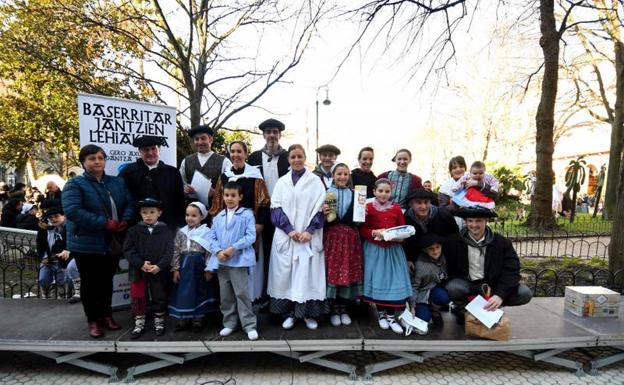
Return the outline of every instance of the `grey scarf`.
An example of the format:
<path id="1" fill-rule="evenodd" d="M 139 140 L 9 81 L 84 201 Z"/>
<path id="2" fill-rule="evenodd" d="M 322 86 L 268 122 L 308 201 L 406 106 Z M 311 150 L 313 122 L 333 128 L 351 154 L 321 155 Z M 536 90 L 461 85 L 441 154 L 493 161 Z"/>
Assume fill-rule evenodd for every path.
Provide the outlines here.
<path id="1" fill-rule="evenodd" d="M 482 242 L 477 242 L 470 236 L 466 227 L 465 227 L 460 230 L 460 235 L 466 244 L 470 246 L 474 247 L 478 249 L 481 255 L 485 255 L 485 251 L 487 247 L 493 240 L 494 234 L 489 227 L 486 227 L 485 236 Z"/>

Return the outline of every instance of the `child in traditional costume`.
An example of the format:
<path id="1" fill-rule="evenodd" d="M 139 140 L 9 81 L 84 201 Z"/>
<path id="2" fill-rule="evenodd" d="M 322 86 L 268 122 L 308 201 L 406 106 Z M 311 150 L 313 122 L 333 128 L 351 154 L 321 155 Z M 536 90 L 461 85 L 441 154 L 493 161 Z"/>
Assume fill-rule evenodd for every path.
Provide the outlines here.
<path id="1" fill-rule="evenodd" d="M 227 182 L 223 188 L 223 200 L 226 206 L 213 219 L 213 223 L 209 235 L 211 256 L 206 267 L 207 272 L 217 270 L 220 291 L 221 309 L 223 316 L 223 327 L 220 332 L 220 336 L 225 337 L 233 333 L 240 325 L 250 340 L 258 340 L 257 325 L 257 318 L 253 311 L 249 288 L 249 268 L 255 266 L 256 262 L 255 252 L 253 246 L 256 239 L 256 224 L 252 210 L 239 206 L 242 199 L 242 187 L 236 182 Z"/>
<path id="2" fill-rule="evenodd" d="M 356 298 L 361 296 L 363 273 L 361 239 L 353 221 L 354 193 L 349 186 L 349 167 L 339 162 L 332 170 L 333 181 L 327 192 L 327 196 L 335 199 L 335 211 L 331 212 L 330 207 L 325 207 L 326 217 L 323 235 L 323 240 L 327 280 L 327 297 L 331 303 L 331 310 L 330 321 L 333 326 L 350 325 L 352 320 L 347 312 L 347 306 Z"/>
<path id="3" fill-rule="evenodd" d="M 208 234 L 210 229 L 206 224 L 202 224 L 208 213 L 207 209 L 202 202 L 193 202 L 187 205 L 185 219 L 187 225 L 178 230 L 174 242 L 174 250 L 171 265 L 174 285 L 170 296 L 169 307 L 169 316 L 178 319 L 176 331 L 185 330 L 192 326 L 193 332 L 198 332 L 202 329 L 206 314 L 217 311 L 218 302 L 215 296 L 217 283 L 208 281 L 213 277 L 210 273 L 204 273 L 204 269 L 209 256 L 209 243 Z"/>
<path id="4" fill-rule="evenodd" d="M 398 242 L 384 240 L 384 231 L 389 228 L 405 225 L 404 217 L 400 206 L 390 201 L 391 191 L 391 182 L 387 179 L 378 179 L 375 184 L 375 199 L 367 205 L 366 221 L 360 228 L 360 234 L 363 239 L 364 273 L 364 299 L 376 305 L 378 312 L 378 322 L 381 329 L 391 329 L 396 333 L 402 333 L 403 329 L 395 318 L 396 311 L 404 309 L 406 301 L 411 295 L 411 288 L 406 257 L 402 245 Z"/>
<path id="5" fill-rule="evenodd" d="M 173 236 L 165 223 L 158 221 L 163 209 L 163 202 L 151 198 L 147 198 L 137 203 L 139 208 L 142 221 L 130 228 L 127 232 L 123 248 L 124 254 L 129 263 L 129 276 L 131 283 L 131 306 L 134 319 L 134 326 L 129 337 L 136 339 L 142 335 L 145 328 L 148 299 L 150 297 L 154 311 L 154 326 L 156 336 L 162 336 L 165 331 L 165 315 L 167 308 L 167 295 L 166 288 L 173 251 Z"/>

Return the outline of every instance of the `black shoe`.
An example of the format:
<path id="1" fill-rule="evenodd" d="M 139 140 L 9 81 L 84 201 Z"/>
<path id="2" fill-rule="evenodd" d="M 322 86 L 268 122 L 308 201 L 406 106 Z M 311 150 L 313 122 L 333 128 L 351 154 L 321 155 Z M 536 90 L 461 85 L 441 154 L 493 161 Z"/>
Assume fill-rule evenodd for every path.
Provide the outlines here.
<path id="1" fill-rule="evenodd" d="M 182 319 L 177 322 L 174 330 L 177 332 L 178 332 L 190 329 L 191 325 L 191 324 L 190 320 L 186 319 Z"/>
<path id="2" fill-rule="evenodd" d="M 455 315 L 457 324 L 462 325 L 465 323 L 465 309 L 461 308 L 453 308 L 451 311 L 451 313 Z"/>
<path id="3" fill-rule="evenodd" d="M 160 336 L 164 335 L 165 331 L 165 328 L 163 327 L 156 327 L 155 330 L 155 334 L 156 336 Z"/>
<path id="4" fill-rule="evenodd" d="M 437 327 L 442 327 L 444 323 L 442 316 L 440 312 L 434 312 L 432 315 L 432 321 L 434 326 Z"/>
<path id="5" fill-rule="evenodd" d="M 204 326 L 204 323 L 202 319 L 193 319 L 192 324 L 192 330 L 194 333 L 198 333 L 201 332 Z"/>

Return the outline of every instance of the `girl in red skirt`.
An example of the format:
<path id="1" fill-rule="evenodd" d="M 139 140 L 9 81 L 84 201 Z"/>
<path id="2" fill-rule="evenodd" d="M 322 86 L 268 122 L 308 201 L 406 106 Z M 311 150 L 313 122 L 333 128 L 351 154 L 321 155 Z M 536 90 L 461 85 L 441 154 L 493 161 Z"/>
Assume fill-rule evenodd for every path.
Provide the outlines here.
<path id="1" fill-rule="evenodd" d="M 347 165 L 339 163 L 332 169 L 333 182 L 327 193 L 326 205 L 324 209 L 326 216 L 323 241 L 326 266 L 327 297 L 332 305 L 330 319 L 332 326 L 351 325 L 351 319 L 346 310 L 349 303 L 362 294 L 363 265 L 362 260 L 362 251 L 359 233 L 353 221 L 354 193 L 349 186 L 350 171 Z"/>

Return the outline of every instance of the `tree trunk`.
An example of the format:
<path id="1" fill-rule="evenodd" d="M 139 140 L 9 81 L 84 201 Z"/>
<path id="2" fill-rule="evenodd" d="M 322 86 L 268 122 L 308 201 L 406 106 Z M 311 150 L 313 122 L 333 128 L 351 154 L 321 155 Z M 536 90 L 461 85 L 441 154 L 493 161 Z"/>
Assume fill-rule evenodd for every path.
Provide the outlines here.
<path id="1" fill-rule="evenodd" d="M 606 189 L 604 210 L 604 214 L 607 219 L 613 218 L 616 214 L 614 210 L 616 204 L 620 173 L 619 171 L 622 158 L 622 154 L 624 141 L 624 44 L 620 41 L 614 41 L 615 64 L 616 70 L 616 98 L 614 110 L 614 119 L 612 123 L 611 141 L 607 176 L 606 183 Z"/>
<path id="2" fill-rule="evenodd" d="M 570 218 L 570 223 L 574 223 L 575 216 L 576 212 L 577 202 L 577 192 L 576 188 L 573 188 L 572 204 Z"/>
<path id="3" fill-rule="evenodd" d="M 613 219 L 611 237 L 609 247 L 609 270 L 614 273 L 624 268 L 624 163 L 620 164 L 619 181 L 617 192 L 617 199 Z"/>
<path id="4" fill-rule="evenodd" d="M 542 81 L 542 88 L 541 97 L 536 116 L 536 178 L 535 193 L 532 198 L 531 205 L 531 212 L 527 223 L 535 230 L 545 230 L 552 229 L 555 225 L 554 216 L 552 210 L 552 190 L 553 180 L 552 157 L 554 150 L 553 136 L 554 120 L 554 111 L 557 94 L 557 88 L 559 64 L 559 34 L 557 30 L 554 12 L 554 0 L 540 0 L 540 15 L 541 21 L 540 26 L 541 34 L 540 43 L 544 58 L 544 75 Z"/>

